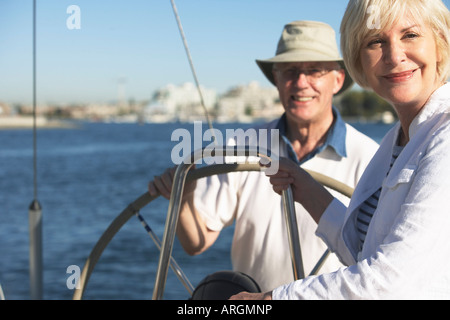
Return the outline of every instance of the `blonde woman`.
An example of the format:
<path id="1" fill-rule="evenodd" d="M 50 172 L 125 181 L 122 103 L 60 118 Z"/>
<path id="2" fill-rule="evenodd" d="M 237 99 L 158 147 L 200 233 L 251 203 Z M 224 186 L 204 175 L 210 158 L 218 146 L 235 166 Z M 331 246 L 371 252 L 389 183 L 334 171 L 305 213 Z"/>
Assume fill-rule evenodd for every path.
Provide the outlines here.
<path id="1" fill-rule="evenodd" d="M 295 200 L 301 203 L 318 223 L 317 233 L 346 266 L 333 273 L 310 277 L 276 288 L 272 292 L 256 295 L 241 293 L 232 299 L 450 299 L 450 206 L 448 202 L 450 191 L 450 85 L 445 82 L 449 74 L 450 13 L 441 0 L 350 0 L 341 25 L 341 48 L 346 65 L 352 77 L 360 86 L 371 89 L 391 103 L 399 118 L 399 123 L 387 134 L 356 188 L 348 208 L 334 198 L 303 171 L 287 160 L 281 160 L 279 172 L 270 178 L 276 193 L 292 185 Z"/>

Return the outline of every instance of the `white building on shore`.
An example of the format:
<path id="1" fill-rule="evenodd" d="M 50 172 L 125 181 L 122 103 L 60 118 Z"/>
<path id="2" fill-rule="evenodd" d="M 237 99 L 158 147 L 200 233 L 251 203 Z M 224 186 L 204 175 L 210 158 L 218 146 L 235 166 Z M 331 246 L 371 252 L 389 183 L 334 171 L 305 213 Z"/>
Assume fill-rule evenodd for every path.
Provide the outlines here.
<path id="1" fill-rule="evenodd" d="M 257 119 L 269 119 L 278 117 L 284 111 L 279 101 L 277 88 L 273 87 L 265 88 L 260 86 L 257 82 L 252 82 L 247 85 L 236 86 L 219 97 L 214 89 L 201 88 L 202 93 L 205 105 L 210 115 L 215 121 L 224 122 L 236 121 L 241 122 L 248 122 Z M 156 91 L 151 102 L 145 107 L 144 114 L 144 120 L 151 122 L 182 121 L 205 120 L 205 114 L 197 88 L 191 83 L 186 83 L 180 86 L 169 85 Z"/>
<path id="2" fill-rule="evenodd" d="M 217 107 L 217 120 L 245 122 L 252 121 L 259 119 L 266 119 L 264 120 L 275 118 L 281 115 L 283 111 L 283 108 L 279 101 L 279 97 L 277 89 L 274 87 L 262 87 L 256 82 L 251 82 L 247 85 L 234 87 L 223 95 L 218 102 Z"/>
<path id="3" fill-rule="evenodd" d="M 178 86 L 170 84 L 160 89 L 156 90 L 151 101 L 144 109 L 144 120 L 151 122 L 180 121 L 190 121 L 204 118 L 205 113 L 201 102 L 200 95 L 197 88 L 194 84 L 188 82 Z M 217 95 L 216 90 L 200 87 L 204 103 L 209 113 L 212 112 L 217 100 Z"/>

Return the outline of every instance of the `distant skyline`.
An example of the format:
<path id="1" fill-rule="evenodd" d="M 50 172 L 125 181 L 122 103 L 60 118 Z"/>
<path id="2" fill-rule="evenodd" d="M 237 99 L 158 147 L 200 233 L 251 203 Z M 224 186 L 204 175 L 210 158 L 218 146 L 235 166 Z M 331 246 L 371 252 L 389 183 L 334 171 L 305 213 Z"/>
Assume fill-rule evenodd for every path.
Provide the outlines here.
<path id="1" fill-rule="evenodd" d="M 122 94 L 127 99 L 141 100 L 150 99 L 153 91 L 170 83 L 180 85 L 193 79 L 173 12 L 170 0 L 37 0 L 37 103 L 79 103 L 116 101 Z M 335 29 L 338 43 L 340 22 L 348 1 L 337 0 L 175 0 L 200 83 L 204 87 L 214 89 L 221 93 L 234 86 L 247 84 L 252 81 L 257 81 L 263 86 L 270 86 L 254 60 L 273 57 L 284 24 L 296 20 L 316 20 L 328 23 Z M 0 100 L 9 103 L 30 103 L 32 99 L 32 0 L 0 0 Z M 79 8 L 79 30 L 71 18 L 76 17 L 66 11 L 73 4 Z M 449 6 L 450 0 L 444 0 L 445 5 Z"/>

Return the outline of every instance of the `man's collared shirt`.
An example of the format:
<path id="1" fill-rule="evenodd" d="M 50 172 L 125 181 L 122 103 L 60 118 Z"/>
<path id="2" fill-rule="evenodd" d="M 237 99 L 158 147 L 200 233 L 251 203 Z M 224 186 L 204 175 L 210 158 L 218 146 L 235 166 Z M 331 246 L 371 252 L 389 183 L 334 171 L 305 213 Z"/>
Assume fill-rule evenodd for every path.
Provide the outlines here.
<path id="1" fill-rule="evenodd" d="M 287 126 L 286 113 L 281 117 L 276 127 L 279 131 L 280 135 L 285 142 L 287 146 L 289 158 L 294 161 L 299 165 L 300 165 L 309 160 L 329 146 L 333 148 L 338 155 L 342 157 L 347 157 L 347 154 L 345 141 L 347 129 L 345 123 L 342 119 L 338 111 L 333 107 L 333 111 L 334 121 L 332 125 L 329 129 L 327 133 L 326 141 L 321 145 L 305 156 L 303 159 L 299 160 L 295 152 L 291 143 L 287 137 Z"/>

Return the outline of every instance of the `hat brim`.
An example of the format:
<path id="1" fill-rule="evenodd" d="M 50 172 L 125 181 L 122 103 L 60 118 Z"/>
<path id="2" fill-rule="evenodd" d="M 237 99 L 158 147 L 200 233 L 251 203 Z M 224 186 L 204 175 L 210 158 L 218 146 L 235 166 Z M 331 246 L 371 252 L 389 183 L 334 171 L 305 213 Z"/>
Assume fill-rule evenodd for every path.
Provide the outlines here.
<path id="1" fill-rule="evenodd" d="M 339 95 L 351 87 L 354 83 L 347 70 L 342 59 L 334 59 L 327 56 L 322 56 L 317 53 L 313 55 L 309 54 L 305 54 L 288 52 L 283 54 L 278 55 L 273 58 L 265 60 L 256 60 L 256 62 L 259 67 L 268 80 L 274 85 L 276 85 L 272 70 L 274 62 L 275 63 L 304 62 L 323 61 L 334 61 L 339 62 L 342 67 L 345 71 L 345 78 L 344 83 L 342 87 L 335 95 Z"/>

